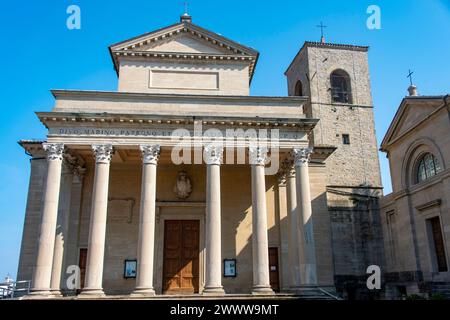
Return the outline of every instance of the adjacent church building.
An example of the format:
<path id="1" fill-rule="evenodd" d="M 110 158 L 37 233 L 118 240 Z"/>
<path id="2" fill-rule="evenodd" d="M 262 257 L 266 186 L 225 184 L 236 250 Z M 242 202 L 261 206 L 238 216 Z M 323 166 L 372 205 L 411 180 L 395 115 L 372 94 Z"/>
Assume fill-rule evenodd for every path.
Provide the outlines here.
<path id="1" fill-rule="evenodd" d="M 382 151 L 387 153 L 391 171 L 393 192 L 382 199 L 380 205 L 387 265 L 385 272 L 387 297 L 416 294 L 437 294 L 450 297 L 450 274 L 449 270 L 450 254 L 450 106 L 450 96 L 419 96 L 415 86 L 410 86 L 410 95 L 403 100 L 390 126 L 381 146 Z"/>
<path id="2" fill-rule="evenodd" d="M 259 56 L 257 51 L 192 23 L 192 18 L 185 13 L 176 24 L 112 45 L 109 49 L 118 78 L 118 91 L 52 90 L 56 102 L 50 110 L 36 112 L 37 118 L 49 130 L 45 140 L 23 140 L 19 142 L 31 159 L 31 173 L 17 280 L 32 280 L 30 298 L 73 296 L 88 298 L 115 296 L 143 298 L 158 295 L 272 295 L 286 293 L 313 298 L 383 298 L 383 291 L 370 291 L 366 285 L 368 266 L 378 265 L 385 275 L 396 274 L 393 289 L 407 275 L 448 281 L 446 271 L 448 240 L 438 238 L 438 232 L 448 232 L 448 199 L 450 180 L 444 175 L 449 165 L 448 142 L 439 145 L 423 138 L 423 144 L 403 145 L 396 127 L 390 130 L 382 145 L 391 158 L 407 175 L 400 181 L 394 181 L 394 194 L 380 202 L 382 190 L 368 62 L 368 47 L 306 41 L 287 69 L 288 94 L 282 97 L 250 96 L 249 91 Z M 404 101 L 406 113 L 410 104 L 424 104 L 431 110 L 421 118 L 426 120 L 439 111 L 442 99 L 409 98 Z M 425 264 L 422 249 L 425 229 L 434 241 L 434 257 Z M 432 197 L 415 196 L 411 190 L 434 188 Z M 397 160 L 405 151 L 412 160 L 406 163 Z M 450 137 L 447 126 L 435 135 Z M 416 208 L 415 217 L 401 211 Z M 398 123 L 411 123 L 396 118 Z"/>

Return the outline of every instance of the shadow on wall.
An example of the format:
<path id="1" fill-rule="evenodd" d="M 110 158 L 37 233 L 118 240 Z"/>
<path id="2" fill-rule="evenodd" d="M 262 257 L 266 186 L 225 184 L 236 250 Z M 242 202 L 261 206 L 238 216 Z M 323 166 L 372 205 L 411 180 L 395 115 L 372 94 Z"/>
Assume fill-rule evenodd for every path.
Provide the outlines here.
<path id="1" fill-rule="evenodd" d="M 328 202 L 331 219 L 332 241 L 334 256 L 335 282 L 337 291 L 341 296 L 349 300 L 358 299 L 364 299 L 368 300 L 379 299 L 384 292 L 368 290 L 366 282 L 369 275 L 365 272 L 370 265 L 377 265 L 383 270 L 385 265 L 384 248 L 379 206 L 379 198 L 381 191 L 377 189 L 371 189 L 366 186 L 359 188 L 354 188 L 343 190 L 328 189 Z"/>

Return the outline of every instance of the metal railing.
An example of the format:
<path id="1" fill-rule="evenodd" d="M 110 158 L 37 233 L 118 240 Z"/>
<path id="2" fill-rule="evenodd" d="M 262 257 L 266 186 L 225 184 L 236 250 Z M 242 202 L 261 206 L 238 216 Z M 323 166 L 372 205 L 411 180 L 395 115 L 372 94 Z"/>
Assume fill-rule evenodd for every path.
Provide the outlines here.
<path id="1" fill-rule="evenodd" d="M 13 299 L 17 297 L 29 294 L 31 285 L 31 281 L 29 280 L 25 280 L 23 281 L 14 281 L 2 283 L 0 283 L 0 299 Z"/>
<path id="2" fill-rule="evenodd" d="M 343 299 L 335 295 L 334 295 L 327 291 L 322 288 L 319 287 L 318 289 L 323 293 L 328 296 L 334 299 L 335 300 L 343 300 Z"/>

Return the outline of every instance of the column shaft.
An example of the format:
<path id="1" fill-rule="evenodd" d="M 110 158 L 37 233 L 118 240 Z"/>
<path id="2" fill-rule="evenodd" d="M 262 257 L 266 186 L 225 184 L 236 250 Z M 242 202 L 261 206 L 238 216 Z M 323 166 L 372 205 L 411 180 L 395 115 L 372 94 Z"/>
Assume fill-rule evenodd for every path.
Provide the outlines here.
<path id="1" fill-rule="evenodd" d="M 207 164 L 206 201 L 206 263 L 205 286 L 203 294 L 224 294 L 222 283 L 221 226 L 221 204 L 220 171 L 220 167 L 223 151 L 222 147 L 210 145 L 205 147 L 205 161 Z"/>
<path id="2" fill-rule="evenodd" d="M 136 286 L 133 295 L 155 295 L 153 283 L 154 257 L 155 233 L 156 190 L 157 163 L 161 147 L 157 146 L 141 146 L 141 149 L 143 161 L 142 174 L 141 197 L 138 250 L 138 258 Z"/>
<path id="3" fill-rule="evenodd" d="M 62 176 L 60 198 L 60 203 L 58 213 L 58 219 L 56 232 L 52 272 L 51 279 L 51 290 L 54 295 L 61 295 L 61 276 L 64 271 L 62 271 L 65 252 L 65 249 L 69 226 L 69 217 L 71 206 L 71 195 L 73 179 L 73 173 L 67 168 L 65 168 Z"/>
<path id="4" fill-rule="evenodd" d="M 47 153 L 48 166 L 47 173 L 47 177 L 44 195 L 42 217 L 39 240 L 36 266 L 34 271 L 33 280 L 31 291 L 31 295 L 46 295 L 50 294 L 50 286 L 55 240 L 56 225 L 57 221 L 62 162 L 62 157 L 64 146 L 61 144 L 43 144 L 44 149 Z"/>
<path id="5" fill-rule="evenodd" d="M 269 262 L 268 245 L 267 214 L 265 180 L 265 161 L 266 157 L 264 149 L 258 148 L 250 149 L 252 186 L 252 241 L 253 263 L 253 285 L 252 294 L 273 294 L 270 284 Z"/>
<path id="6" fill-rule="evenodd" d="M 299 250 L 299 216 L 297 202 L 296 185 L 295 172 L 292 172 L 289 170 L 286 175 L 287 200 L 289 236 L 289 250 L 288 252 L 290 269 L 290 287 L 295 288 L 299 287 L 301 283 L 300 271 Z"/>
<path id="7" fill-rule="evenodd" d="M 107 215 L 108 197 L 109 178 L 110 162 L 112 154 L 112 146 L 108 145 L 93 146 L 96 159 L 94 182 L 90 222 L 87 258 L 87 263 L 85 279 L 85 286 L 82 291 L 81 295 L 104 295 L 102 285 L 104 258 Z"/>
<path id="8" fill-rule="evenodd" d="M 312 150 L 308 148 L 306 149 L 295 149 L 294 151 L 296 171 L 296 177 L 297 199 L 300 214 L 299 219 L 299 240 L 300 248 L 299 252 L 301 275 L 301 280 L 303 285 L 317 285 L 317 271 L 313 221 L 310 190 L 309 171 L 309 158 Z"/>

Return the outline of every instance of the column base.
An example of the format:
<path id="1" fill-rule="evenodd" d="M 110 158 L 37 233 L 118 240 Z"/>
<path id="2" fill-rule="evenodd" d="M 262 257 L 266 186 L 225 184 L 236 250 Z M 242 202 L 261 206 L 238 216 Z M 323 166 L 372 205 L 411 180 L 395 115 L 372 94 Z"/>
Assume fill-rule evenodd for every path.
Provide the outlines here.
<path id="1" fill-rule="evenodd" d="M 155 290 L 152 288 L 135 288 L 135 290 L 129 295 L 132 297 L 138 297 L 136 298 L 143 297 L 151 297 L 156 295 Z"/>
<path id="2" fill-rule="evenodd" d="M 63 297 L 63 295 L 60 290 L 55 290 L 51 289 L 50 292 L 51 295 L 55 297 Z"/>
<path id="3" fill-rule="evenodd" d="M 274 291 L 273 290 L 270 286 L 254 286 L 252 289 L 252 295 L 275 295 Z"/>
<path id="4" fill-rule="evenodd" d="M 27 295 L 22 299 L 48 299 L 55 298 L 50 289 L 34 289 Z"/>
<path id="5" fill-rule="evenodd" d="M 225 292 L 222 286 L 218 287 L 205 287 L 202 293 L 202 295 L 211 296 L 221 296 L 225 295 Z"/>
<path id="6" fill-rule="evenodd" d="M 77 297 L 81 299 L 92 299 L 104 297 L 106 296 L 102 288 L 95 289 L 84 288 L 81 292 Z"/>

